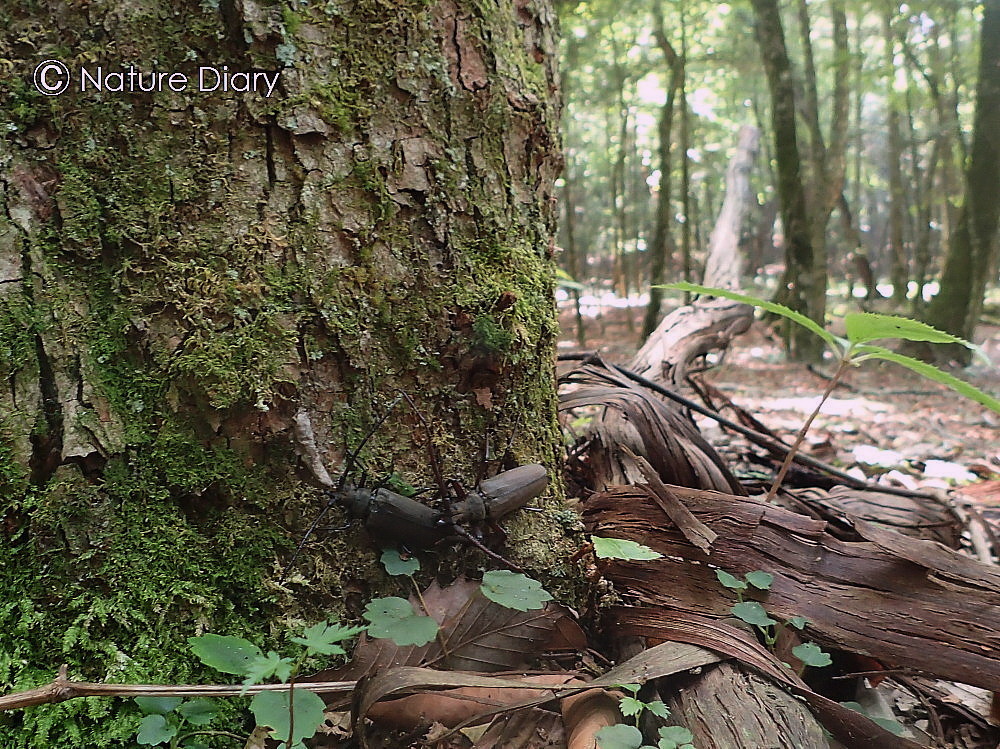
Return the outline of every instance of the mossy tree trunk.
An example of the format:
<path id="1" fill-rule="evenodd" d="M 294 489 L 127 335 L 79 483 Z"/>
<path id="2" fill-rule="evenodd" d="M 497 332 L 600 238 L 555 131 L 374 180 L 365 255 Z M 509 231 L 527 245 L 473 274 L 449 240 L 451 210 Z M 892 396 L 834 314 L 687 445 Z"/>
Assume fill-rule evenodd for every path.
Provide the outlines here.
<path id="1" fill-rule="evenodd" d="M 552 185 L 559 166 L 552 10 L 546 1 L 407 0 L 280 4 L 247 0 L 68 4 L 43 1 L 0 9 L 0 56 L 15 75 L 1 86 L 0 195 L 0 486 L 4 536 L 0 556 L 0 689 L 45 682 L 64 661 L 77 679 L 165 682 L 196 678 L 183 638 L 209 629 L 274 644 L 288 620 L 355 617 L 369 596 L 392 585 L 378 571 L 375 546 L 362 529 L 316 536 L 282 585 L 283 564 L 325 501 L 310 481 L 292 425 L 296 416 L 311 423 L 320 459 L 334 472 L 400 390 L 410 394 L 429 421 L 447 475 L 474 482 L 487 440 L 510 463 L 556 463 L 559 447 L 553 390 Z M 138 721 L 118 704 L 75 701 L 0 718 L 5 747 L 116 746 L 127 742 Z M 507 554 L 539 573 L 555 593 L 575 584 L 555 489 L 543 502 L 551 510 L 509 522 Z M 430 485 L 424 433 L 413 413 L 398 406 L 363 455 L 374 473 L 396 471 L 413 485 Z M 181 92 L 78 91 L 79 70 L 128 71 L 186 73 L 189 87 Z M 199 65 L 230 71 L 281 71 L 273 94 L 196 91 Z M 31 68 L 48 57 L 64 61 L 74 77 L 69 92 L 45 97 L 33 89 Z M 477 560 L 438 550 L 426 560 L 452 573 Z"/>

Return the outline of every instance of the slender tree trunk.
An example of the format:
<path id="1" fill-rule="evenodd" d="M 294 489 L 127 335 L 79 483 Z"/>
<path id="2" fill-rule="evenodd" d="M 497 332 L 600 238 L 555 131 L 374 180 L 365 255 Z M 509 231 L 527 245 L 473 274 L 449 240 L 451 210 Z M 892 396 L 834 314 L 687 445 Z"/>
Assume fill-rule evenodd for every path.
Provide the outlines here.
<path id="1" fill-rule="evenodd" d="M 795 95 L 777 0 L 752 0 L 755 17 L 755 30 L 770 88 L 775 154 L 782 222 L 785 239 L 785 256 L 786 268 L 776 300 L 806 315 L 822 325 L 825 321 L 826 269 L 817 265 L 811 239 L 811 226 L 802 179 L 795 116 Z M 815 359 L 821 354 L 821 345 L 812 334 L 796 326 L 789 334 L 790 353 L 798 359 Z"/>
<path id="2" fill-rule="evenodd" d="M 1000 206 L 996 196 L 1000 178 L 1000 0 L 988 0 L 984 4 L 976 108 L 970 158 L 966 174 L 965 198 L 946 258 L 939 291 L 928 307 L 927 320 L 930 324 L 970 340 L 980 317 L 987 283 L 996 279 L 998 258 L 997 232 Z M 966 349 L 956 347 L 951 353 L 963 361 L 968 361 Z"/>
<path id="3" fill-rule="evenodd" d="M 889 231 L 888 236 L 891 265 L 890 275 L 893 287 L 892 299 L 897 308 L 905 303 L 909 276 L 905 244 L 905 193 L 901 162 L 903 155 L 900 109 L 895 90 L 896 67 L 894 61 L 896 42 L 896 35 L 893 29 L 893 21 L 899 6 L 893 2 L 883 15 L 883 35 L 886 48 L 886 58 L 884 66 L 887 94 L 887 170 L 889 177 Z"/>
<path id="4" fill-rule="evenodd" d="M 295 619 L 356 619 L 367 597 L 395 588 L 377 565 L 378 543 L 361 529 L 315 536 L 285 577 L 291 551 L 327 501 L 306 466 L 324 464 L 332 474 L 403 389 L 431 424 L 428 436 L 412 413 L 398 406 L 361 456 L 374 474 L 397 472 L 414 485 L 431 484 L 426 441 L 437 443 L 446 475 L 473 482 L 483 459 L 483 441 L 510 446 L 506 461 L 554 463 L 559 449 L 551 360 L 557 328 L 552 297 L 553 182 L 559 167 L 553 13 L 549 3 L 481 3 L 450 0 L 277 5 L 245 2 L 93 2 L 4 4 L 0 49 L 17 78 L 0 85 L 0 332 L 0 516 L 0 680 L 6 689 L 44 682 L 64 662 L 72 679 L 169 682 L 197 678 L 185 638 L 205 630 L 248 637 L 267 647 Z M 134 707 L 78 700 L 0 716 L 4 749 L 134 744 Z M 63 55 L 77 83 L 81 69 L 177 71 L 191 82 L 183 91 L 70 91 L 45 97 L 32 90 L 32 66 Z M 509 554 L 548 580 L 574 576 L 564 529 L 547 513 L 533 514 L 508 526 Z M 272 92 L 197 91 L 198 65 L 280 74 Z M 481 558 L 440 554 L 449 572 L 479 565 Z"/>
<path id="5" fill-rule="evenodd" d="M 575 172 L 573 162 L 569 159 L 564 172 L 562 193 L 564 210 L 564 221 L 563 228 L 566 239 L 566 253 L 568 272 L 575 283 L 583 283 L 581 270 L 585 271 L 587 265 L 585 257 L 581 259 L 576 237 Z M 580 296 L 580 290 L 575 288 L 570 291 L 574 304 L 575 336 L 578 346 L 583 349 L 586 344 L 586 331 L 581 309 Z"/>
<path id="6" fill-rule="evenodd" d="M 673 246 L 670 236 L 670 226 L 672 218 L 671 195 L 673 122 L 677 92 L 683 85 L 685 62 L 683 56 L 678 55 L 666 35 L 662 10 L 657 2 L 654 6 L 654 18 L 656 26 L 656 39 L 670 72 L 666 101 L 661 109 L 658 134 L 659 165 L 661 173 L 656 205 L 654 235 L 650 251 L 650 298 L 644 318 L 641 335 L 644 341 L 656 328 L 663 296 L 662 290 L 655 286 L 665 282 L 664 275 Z"/>

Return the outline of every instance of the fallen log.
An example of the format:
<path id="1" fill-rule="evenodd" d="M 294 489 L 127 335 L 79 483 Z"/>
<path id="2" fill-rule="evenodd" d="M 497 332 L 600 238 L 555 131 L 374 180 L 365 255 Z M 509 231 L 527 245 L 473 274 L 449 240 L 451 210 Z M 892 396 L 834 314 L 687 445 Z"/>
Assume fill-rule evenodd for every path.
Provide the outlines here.
<path id="1" fill-rule="evenodd" d="M 890 668 L 903 668 L 993 690 L 1000 688 L 1000 568 L 975 561 L 936 543 L 905 536 L 858 519 L 846 518 L 865 541 L 842 541 L 827 532 L 827 524 L 760 501 L 713 491 L 670 487 L 672 493 L 717 536 L 707 553 L 693 545 L 652 501 L 644 489 L 620 487 L 592 496 L 583 513 L 592 533 L 637 541 L 664 555 L 662 559 L 642 563 L 606 561 L 601 570 L 627 602 L 637 606 L 668 609 L 702 617 L 727 618 L 735 598 L 715 578 L 715 567 L 737 575 L 761 569 L 775 576 L 771 589 L 759 597 L 771 616 L 786 620 L 800 615 L 808 620 L 807 634 L 822 645 L 875 658 Z"/>

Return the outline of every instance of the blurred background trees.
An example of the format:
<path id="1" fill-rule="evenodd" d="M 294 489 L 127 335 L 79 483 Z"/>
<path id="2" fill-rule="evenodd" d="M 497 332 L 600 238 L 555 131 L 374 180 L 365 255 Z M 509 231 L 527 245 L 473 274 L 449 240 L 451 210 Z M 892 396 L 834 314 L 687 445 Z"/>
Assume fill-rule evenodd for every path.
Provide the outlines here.
<path id="1" fill-rule="evenodd" d="M 578 324 L 614 309 L 629 309 L 625 322 L 637 342 L 655 326 L 662 300 L 650 284 L 700 277 L 708 237 L 722 199 L 725 173 L 740 124 L 756 124 L 764 133 L 761 156 L 751 179 L 756 200 L 742 237 L 747 283 L 822 321 L 829 300 L 834 310 L 847 299 L 921 317 L 966 337 L 982 312 L 982 299 L 996 279 L 996 213 L 987 207 L 999 194 L 997 134 L 997 0 L 981 4 L 952 1 L 862 3 L 843 0 L 797 0 L 720 3 L 695 0 L 561 2 L 565 169 L 561 182 L 560 259 L 569 278 L 566 296 L 577 300 Z M 782 32 L 788 70 L 774 57 L 773 34 Z M 948 251 L 954 256 L 940 301 L 926 308 L 939 289 Z M 971 300 L 957 312 L 954 299 Z"/>

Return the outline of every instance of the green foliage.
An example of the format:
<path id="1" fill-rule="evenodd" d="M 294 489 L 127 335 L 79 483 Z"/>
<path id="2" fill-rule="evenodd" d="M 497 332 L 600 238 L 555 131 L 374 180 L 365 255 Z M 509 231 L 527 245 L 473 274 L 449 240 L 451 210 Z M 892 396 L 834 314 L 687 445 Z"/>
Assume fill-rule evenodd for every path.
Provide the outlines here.
<path id="1" fill-rule="evenodd" d="M 893 362 L 909 369 L 928 379 L 944 384 L 962 395 L 988 408 L 996 413 L 1000 413 L 1000 400 L 992 397 L 986 393 L 954 376 L 931 365 L 913 358 L 893 352 L 881 347 L 863 345 L 857 347 L 858 356 L 856 361 L 860 362 L 869 359 L 881 359 Z"/>
<path id="2" fill-rule="evenodd" d="M 769 647 L 773 647 L 778 639 L 778 622 L 769 616 L 763 605 L 755 601 L 743 601 L 743 593 L 751 586 L 763 591 L 770 590 L 774 580 L 773 575 L 758 569 L 747 573 L 742 580 L 723 570 L 717 568 L 716 577 L 723 586 L 736 592 L 739 601 L 731 607 L 731 614 L 757 629 Z M 806 642 L 795 647 L 792 652 L 805 666 L 820 667 L 831 665 L 832 659 L 814 643 Z M 796 616 L 788 620 L 787 624 L 802 631 L 808 622 L 804 617 Z"/>
<path id="3" fill-rule="evenodd" d="M 624 724 L 615 724 L 600 729 L 595 735 L 600 749 L 639 749 L 643 743 L 642 733 L 635 726 Z"/>
<path id="4" fill-rule="evenodd" d="M 147 715 L 141 723 L 136 739 L 139 744 L 148 745 L 156 745 L 168 742 L 177 734 L 179 729 L 177 725 L 169 722 L 162 714 Z"/>
<path id="5" fill-rule="evenodd" d="M 746 601 L 735 604 L 731 610 L 734 615 L 743 621 L 759 628 L 764 628 L 778 623 L 767 615 L 766 611 L 761 604 L 755 601 Z"/>
<path id="6" fill-rule="evenodd" d="M 663 726 L 658 729 L 659 739 L 655 749 L 694 749 L 693 744 L 693 734 L 688 729 L 678 726 Z"/>
<path id="7" fill-rule="evenodd" d="M 409 601 L 398 597 L 385 597 L 372 600 L 366 607 L 362 615 L 369 623 L 368 632 L 371 637 L 390 639 L 399 646 L 414 645 L 424 645 L 433 640 L 439 629 L 437 622 L 432 617 L 417 615 Z"/>
<path id="8" fill-rule="evenodd" d="M 245 678 L 243 683 L 245 687 L 260 683 L 272 677 L 284 682 L 290 678 L 293 670 L 293 664 L 290 659 L 282 657 L 274 651 L 268 651 L 267 655 L 259 655 L 251 661 L 244 672 Z"/>
<path id="9" fill-rule="evenodd" d="M 180 706 L 182 699 L 178 697 L 135 697 L 134 701 L 144 713 L 153 714 L 164 715 L 176 709 Z"/>
<path id="10" fill-rule="evenodd" d="M 773 576 L 772 574 L 758 570 L 746 573 L 745 578 L 746 582 L 752 586 L 760 590 L 769 590 L 773 582 Z"/>
<path id="11" fill-rule="evenodd" d="M 355 636 L 362 631 L 364 627 L 347 627 L 327 622 L 321 622 L 307 628 L 301 637 L 289 638 L 304 649 L 297 660 L 281 656 L 273 650 L 265 654 L 254 644 L 242 638 L 210 634 L 189 638 L 191 649 L 203 663 L 222 672 L 244 676 L 244 688 L 274 677 L 283 683 L 291 681 L 308 657 L 315 654 L 341 655 L 346 652 L 338 643 Z M 302 740 L 313 736 L 323 720 L 324 703 L 321 698 L 309 691 L 290 685 L 287 690 L 259 692 L 251 699 L 250 708 L 260 726 L 270 727 L 273 738 L 286 742 L 280 746 L 299 747 Z M 195 700 L 180 706 L 177 711 L 181 718 L 197 725 L 209 722 L 213 716 L 213 704 L 207 700 Z M 158 707 L 169 707 L 168 702 Z"/>
<path id="12" fill-rule="evenodd" d="M 216 714 L 216 705 L 212 700 L 204 698 L 196 698 L 184 702 L 177 708 L 177 712 L 188 722 L 194 725 L 204 725 L 212 721 Z"/>
<path id="13" fill-rule="evenodd" d="M 639 720 L 645 710 L 664 720 L 669 719 L 670 711 L 662 701 L 645 702 L 637 698 L 641 684 L 618 684 L 615 687 L 631 694 L 620 699 L 619 708 L 623 716 L 633 718 L 635 725 L 617 724 L 600 729 L 595 735 L 600 749 L 679 749 L 694 749 L 688 743 L 694 739 L 690 732 L 679 726 L 664 726 L 659 728 L 659 739 L 655 748 L 644 744 L 642 735 L 638 728 Z"/>
<path id="14" fill-rule="evenodd" d="M 290 641 L 307 647 L 307 655 L 319 654 L 328 655 L 343 655 L 347 653 L 343 647 L 337 644 L 354 637 L 364 631 L 365 627 L 345 627 L 341 625 L 327 622 L 321 622 L 306 629 L 302 637 L 292 637 Z"/>
<path id="15" fill-rule="evenodd" d="M 195 749 L 199 744 L 187 739 L 205 732 L 198 730 L 182 734 L 182 729 L 188 724 L 195 726 L 203 726 L 213 721 L 217 714 L 216 707 L 212 700 L 201 698 L 184 701 L 175 697 L 137 697 L 134 701 L 146 715 L 140 723 L 135 740 L 142 745 L 157 745 L 169 743 L 170 749 L 175 749 L 179 745 L 184 749 Z"/>
<path id="16" fill-rule="evenodd" d="M 816 667 L 824 667 L 832 664 L 832 660 L 828 654 L 820 649 L 815 643 L 810 642 L 806 642 L 795 646 L 792 650 L 792 654 L 807 666 Z"/>
<path id="17" fill-rule="evenodd" d="M 551 595 L 543 589 L 540 583 L 519 573 L 506 570 L 488 572 L 484 574 L 481 589 L 484 595 L 489 599 L 503 606 L 520 611 L 525 611 L 543 608 L 546 602 L 552 599 Z"/>
<path id="18" fill-rule="evenodd" d="M 631 561 L 652 560 L 662 558 L 662 554 L 654 551 L 646 546 L 630 540 L 600 537 L 591 535 L 590 539 L 594 546 L 594 553 L 599 558 L 610 558 Z"/>
<path id="19" fill-rule="evenodd" d="M 831 348 L 836 350 L 840 343 L 839 339 L 810 318 L 784 305 L 725 289 L 703 286 L 685 282 L 661 285 L 659 288 L 678 290 L 698 294 L 720 297 L 757 307 L 790 320 L 811 331 L 825 341 Z"/>
<path id="20" fill-rule="evenodd" d="M 420 565 L 419 560 L 412 556 L 404 559 L 400 552 L 394 549 L 384 549 L 380 557 L 380 561 L 389 575 L 396 576 L 404 575 L 411 576 L 420 569 Z"/>
<path id="21" fill-rule="evenodd" d="M 271 691 L 262 692 L 254 696 L 251 702 L 251 710 L 258 725 L 271 727 L 274 738 L 287 740 L 282 746 L 301 746 L 300 741 L 313 736 L 324 720 L 325 703 L 319 696 L 312 692 L 302 689 L 293 689 L 291 703 L 289 699 L 289 690 Z M 292 717 L 290 709 L 294 711 L 294 726 L 290 725 Z"/>
<path id="22" fill-rule="evenodd" d="M 716 569 L 716 576 L 720 583 L 725 587 L 734 590 L 742 591 L 747 589 L 747 583 L 740 580 L 731 574 L 721 569 Z"/>
<path id="23" fill-rule="evenodd" d="M 882 728 L 897 736 L 905 736 L 906 732 L 903 726 L 895 720 L 885 718 L 873 715 L 863 707 L 860 703 L 852 701 L 840 702 L 840 704 L 867 717 Z"/>
<path id="24" fill-rule="evenodd" d="M 822 338 L 841 361 L 855 365 L 870 359 L 881 359 L 899 364 L 927 378 L 948 386 L 960 394 L 1000 414 L 1000 401 L 954 376 L 920 360 L 877 346 L 868 345 L 871 341 L 887 339 L 962 345 L 986 358 L 974 344 L 921 322 L 897 316 L 871 313 L 849 313 L 844 317 L 848 339 L 837 338 L 810 319 L 782 305 L 755 297 L 727 290 L 682 282 L 664 285 L 663 288 L 721 297 L 758 307 L 796 322 Z"/>
<path id="25" fill-rule="evenodd" d="M 206 665 L 224 673 L 242 675 L 247 673 L 253 663 L 263 656 L 261 649 L 243 638 L 210 634 L 197 637 L 192 637 L 188 639 L 192 652 Z"/>

